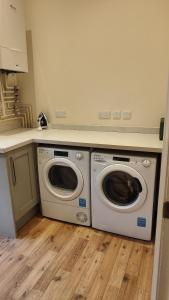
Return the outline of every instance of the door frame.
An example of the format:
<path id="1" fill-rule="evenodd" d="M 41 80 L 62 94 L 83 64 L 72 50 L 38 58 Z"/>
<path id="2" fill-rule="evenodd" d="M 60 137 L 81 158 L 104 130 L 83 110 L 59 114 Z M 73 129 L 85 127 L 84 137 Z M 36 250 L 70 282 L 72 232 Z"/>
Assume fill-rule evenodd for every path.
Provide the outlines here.
<path id="1" fill-rule="evenodd" d="M 167 178 L 168 169 L 169 153 L 169 80 L 168 83 L 167 100 L 166 107 L 165 120 L 163 148 L 162 153 L 161 167 L 160 180 L 160 184 L 158 201 L 157 222 L 156 230 L 155 247 L 154 257 L 153 270 L 152 284 L 151 297 L 152 300 L 158 300 L 159 283 L 160 269 L 161 262 L 160 257 L 161 259 L 162 241 L 162 227 L 164 219 L 163 218 L 163 205 L 165 201 L 165 197 Z"/>

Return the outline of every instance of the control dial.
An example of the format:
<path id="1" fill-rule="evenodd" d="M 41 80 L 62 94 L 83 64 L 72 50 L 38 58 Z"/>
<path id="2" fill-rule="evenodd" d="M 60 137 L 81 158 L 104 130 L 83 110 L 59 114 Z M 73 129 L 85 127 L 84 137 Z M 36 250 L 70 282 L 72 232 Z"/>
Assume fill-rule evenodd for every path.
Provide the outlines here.
<path id="1" fill-rule="evenodd" d="M 143 166 L 147 168 L 151 166 L 151 161 L 146 159 L 146 160 L 143 161 Z"/>
<path id="2" fill-rule="evenodd" d="M 76 159 L 79 160 L 83 159 L 83 154 L 81 152 L 77 152 L 76 155 Z"/>

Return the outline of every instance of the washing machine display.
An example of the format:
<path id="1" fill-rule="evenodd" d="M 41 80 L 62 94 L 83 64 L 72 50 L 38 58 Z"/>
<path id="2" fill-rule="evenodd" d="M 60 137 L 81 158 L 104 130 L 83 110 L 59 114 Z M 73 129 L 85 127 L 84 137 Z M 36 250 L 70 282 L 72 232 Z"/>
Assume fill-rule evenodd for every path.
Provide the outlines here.
<path id="1" fill-rule="evenodd" d="M 79 151 L 75 149 L 63 149 L 52 147 L 39 147 L 37 151 L 38 155 L 38 166 L 40 190 L 41 198 L 42 214 L 48 217 L 68 222 L 80 224 L 87 226 L 91 225 L 90 200 L 90 172 L 89 168 L 90 156 L 89 151 L 83 150 Z"/>
<path id="2" fill-rule="evenodd" d="M 149 154 L 147 157 L 145 154 L 139 156 L 131 154 L 126 155 L 115 153 L 107 153 L 93 152 L 91 158 L 91 193 L 92 215 L 92 226 L 95 228 L 131 237 L 147 240 L 151 239 L 152 226 L 155 183 L 156 172 L 157 156 Z"/>

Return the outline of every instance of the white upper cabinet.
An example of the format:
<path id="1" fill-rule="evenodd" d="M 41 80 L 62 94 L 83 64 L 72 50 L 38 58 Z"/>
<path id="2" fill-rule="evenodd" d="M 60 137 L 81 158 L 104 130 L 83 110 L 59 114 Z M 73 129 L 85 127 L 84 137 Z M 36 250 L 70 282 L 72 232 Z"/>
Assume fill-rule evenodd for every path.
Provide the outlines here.
<path id="1" fill-rule="evenodd" d="M 25 26 L 23 0 L 0 0 L 0 69 L 15 71 L 22 72 L 27 72 L 28 70 L 27 58 L 26 35 Z"/>

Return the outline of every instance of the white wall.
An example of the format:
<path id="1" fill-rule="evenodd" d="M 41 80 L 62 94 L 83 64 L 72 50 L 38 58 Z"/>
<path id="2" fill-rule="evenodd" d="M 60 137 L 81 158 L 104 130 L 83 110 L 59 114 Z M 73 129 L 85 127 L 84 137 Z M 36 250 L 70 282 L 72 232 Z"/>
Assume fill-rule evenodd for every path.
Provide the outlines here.
<path id="1" fill-rule="evenodd" d="M 76 0 L 25 0 L 25 6 L 27 21 L 27 29 L 32 31 L 32 38 L 34 65 L 35 95 L 31 97 L 31 101 L 36 101 L 37 111 L 45 111 L 48 115 L 51 122 L 61 124 L 81 124 L 92 125 L 99 124 L 103 125 L 143 127 L 158 127 L 160 117 L 164 115 L 166 97 L 169 51 L 169 0 L 163 0 Z M 133 115 L 132 120 L 128 121 L 98 120 L 98 111 L 109 111 L 120 110 L 131 110 Z M 28 98 L 30 86 L 30 80 L 27 80 L 27 75 L 23 75 L 21 80 L 27 88 L 24 97 Z M 55 110 L 65 110 L 68 118 L 62 119 L 55 119 Z"/>

